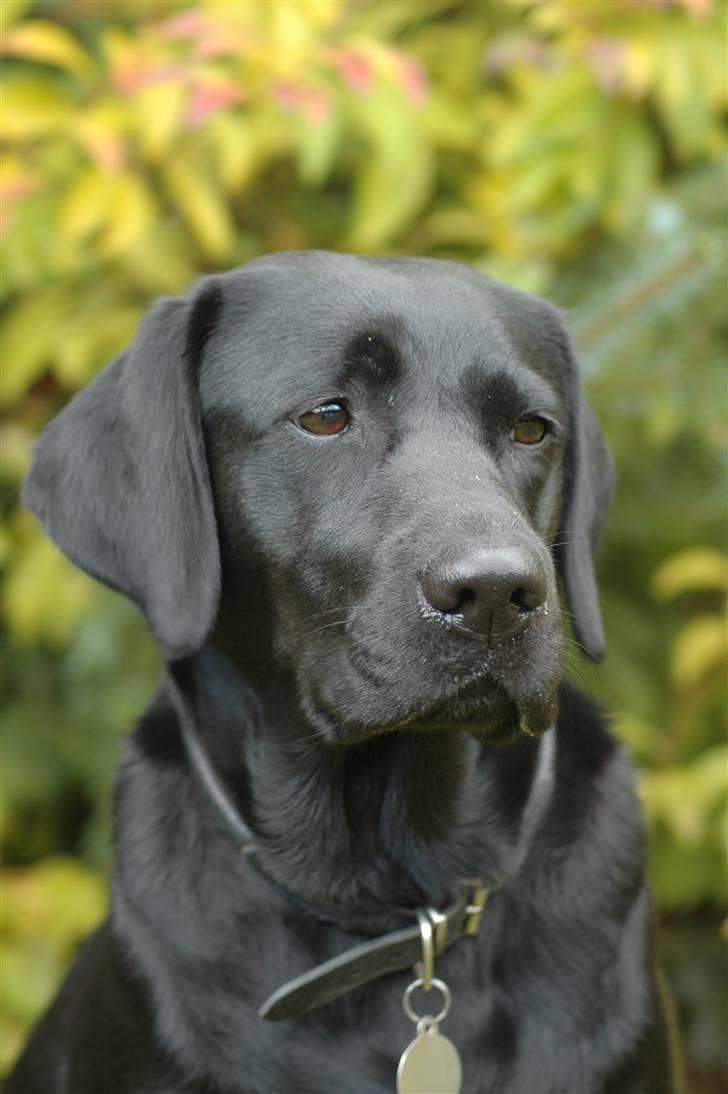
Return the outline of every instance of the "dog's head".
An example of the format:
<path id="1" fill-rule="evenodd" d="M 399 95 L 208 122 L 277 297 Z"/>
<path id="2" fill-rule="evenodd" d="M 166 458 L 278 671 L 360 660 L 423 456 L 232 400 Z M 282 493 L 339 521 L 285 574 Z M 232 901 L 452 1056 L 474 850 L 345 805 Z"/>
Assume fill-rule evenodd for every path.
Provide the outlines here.
<path id="1" fill-rule="evenodd" d="M 302 714 L 327 739 L 346 740 L 407 723 L 423 727 L 467 725 L 495 733 L 512 725 L 537 732 L 553 720 L 563 637 L 555 574 L 561 574 L 577 638 L 587 656 L 598 660 L 604 648 L 592 558 L 611 488 L 611 464 L 594 419 L 582 400 L 570 344 L 556 312 L 542 301 L 505 288 L 456 264 L 431 260 L 367 259 L 317 252 L 275 255 L 200 284 L 190 298 L 163 299 L 148 314 L 133 345 L 68 405 L 38 441 L 23 497 L 64 552 L 84 570 L 127 595 L 141 607 L 167 658 L 176 660 L 201 648 L 215 627 L 250 665 L 270 659 L 294 673 Z"/>

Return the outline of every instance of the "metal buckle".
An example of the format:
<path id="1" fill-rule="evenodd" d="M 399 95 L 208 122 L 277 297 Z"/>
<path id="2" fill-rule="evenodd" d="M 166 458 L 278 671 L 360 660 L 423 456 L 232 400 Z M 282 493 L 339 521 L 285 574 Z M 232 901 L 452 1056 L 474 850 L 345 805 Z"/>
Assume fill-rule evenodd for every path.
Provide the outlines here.
<path id="1" fill-rule="evenodd" d="M 433 934 L 433 925 L 427 913 L 421 909 L 417 909 L 417 913 L 423 950 L 422 963 L 422 973 L 421 977 L 423 990 L 427 992 L 432 988 L 434 974 L 435 948 Z"/>
<path id="2" fill-rule="evenodd" d="M 427 907 L 425 911 L 431 922 L 434 932 L 435 956 L 439 956 L 445 949 L 447 938 L 449 922 L 447 915 L 431 907 Z"/>
<path id="3" fill-rule="evenodd" d="M 465 910 L 464 931 L 468 936 L 475 936 L 478 932 L 483 912 L 489 896 L 489 890 L 483 883 L 481 879 L 472 879 L 466 883 L 470 889 L 468 900 Z"/>

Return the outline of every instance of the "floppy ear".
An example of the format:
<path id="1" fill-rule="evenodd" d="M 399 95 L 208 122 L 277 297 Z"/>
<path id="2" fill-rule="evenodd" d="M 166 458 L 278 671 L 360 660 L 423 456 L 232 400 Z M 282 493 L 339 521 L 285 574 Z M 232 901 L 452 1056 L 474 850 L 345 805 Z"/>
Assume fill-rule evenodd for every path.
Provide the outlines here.
<path id="1" fill-rule="evenodd" d="M 214 282 L 207 282 L 193 299 L 163 298 L 148 313 L 132 346 L 118 357 L 51 422 L 35 445 L 31 467 L 23 486 L 22 501 L 37 516 L 60 549 L 83 570 L 131 598 L 143 611 L 167 658 L 178 658 L 200 647 L 215 618 L 219 593 L 220 569 L 217 534 L 198 400 L 196 369 L 198 359 L 221 304 L 221 294 Z"/>
<path id="2" fill-rule="evenodd" d="M 603 658 L 605 643 L 594 566 L 594 558 L 610 500 L 614 481 L 613 462 L 594 415 L 581 395 L 577 365 L 565 334 L 564 347 L 567 357 L 566 382 L 571 395 L 570 416 L 570 438 L 565 455 L 561 521 L 555 550 L 557 566 L 562 578 L 572 619 L 574 633 L 586 656 L 596 663 Z"/>

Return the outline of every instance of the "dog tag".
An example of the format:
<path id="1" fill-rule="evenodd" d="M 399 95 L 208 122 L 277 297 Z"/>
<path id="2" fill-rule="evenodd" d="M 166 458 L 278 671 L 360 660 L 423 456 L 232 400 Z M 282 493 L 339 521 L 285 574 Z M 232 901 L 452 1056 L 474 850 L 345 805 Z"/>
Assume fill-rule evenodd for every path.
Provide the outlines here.
<path id="1" fill-rule="evenodd" d="M 405 1050 L 399 1062 L 397 1073 L 397 1094 L 460 1094 L 462 1070 L 459 1054 L 450 1040 L 439 1033 L 437 1024 L 423 1019 L 418 1024 L 418 1035 Z"/>

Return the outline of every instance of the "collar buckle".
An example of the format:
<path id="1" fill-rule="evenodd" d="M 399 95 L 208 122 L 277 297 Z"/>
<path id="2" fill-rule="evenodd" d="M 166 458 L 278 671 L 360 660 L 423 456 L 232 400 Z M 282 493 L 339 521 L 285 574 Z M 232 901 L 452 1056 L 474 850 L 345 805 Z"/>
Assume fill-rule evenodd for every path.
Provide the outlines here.
<path id="1" fill-rule="evenodd" d="M 466 883 L 468 890 L 468 902 L 465 908 L 464 933 L 470 936 L 474 936 L 478 933 L 483 912 L 489 896 L 489 890 L 483 883 L 482 879 L 469 879 Z"/>

